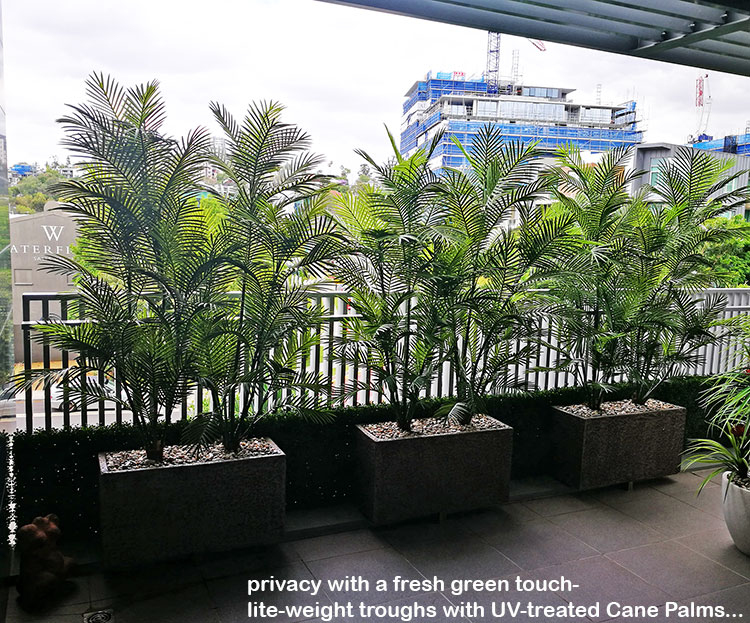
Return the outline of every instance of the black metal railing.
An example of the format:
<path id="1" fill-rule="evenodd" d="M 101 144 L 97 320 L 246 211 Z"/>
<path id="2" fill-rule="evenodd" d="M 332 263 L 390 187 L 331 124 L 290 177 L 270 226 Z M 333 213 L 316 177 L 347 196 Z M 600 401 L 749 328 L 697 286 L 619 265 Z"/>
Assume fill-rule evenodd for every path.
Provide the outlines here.
<path id="1" fill-rule="evenodd" d="M 312 347 L 300 357 L 298 370 L 314 374 L 321 379 L 326 391 L 311 390 L 316 404 L 329 407 L 335 390 L 352 381 L 367 380 L 366 387 L 349 397 L 345 404 L 352 406 L 384 402 L 384 394 L 371 387 L 373 372 L 362 361 L 348 361 L 334 345 L 337 340 L 345 337 L 345 320 L 356 315 L 349 304 L 347 292 L 326 292 L 311 295 L 311 304 L 319 306 L 323 319 L 312 331 L 318 339 Z M 88 404 L 82 397 L 75 410 L 70 399 L 70 389 L 63 381 L 61 388 L 47 385 L 36 390 L 30 387 L 24 393 L 24 416 L 18 427 L 29 431 L 39 428 L 50 429 L 59 427 L 102 425 L 112 422 L 131 421 L 131 416 L 117 401 L 110 410 L 105 399 L 99 398 Z M 49 369 L 58 363 L 61 368 L 67 368 L 78 354 L 53 349 L 46 339 L 35 339 L 35 327 L 48 322 L 86 322 L 86 311 L 76 293 L 23 293 L 22 309 L 23 369 L 29 374 L 36 362 Z M 531 387 L 544 390 L 574 385 L 573 375 L 569 372 L 544 370 L 556 364 L 553 329 L 547 324 L 541 324 L 542 337 L 537 346 L 515 365 L 513 372 L 516 382 L 526 382 Z M 703 353 L 703 362 L 684 372 L 695 374 L 713 374 L 733 365 L 738 353 L 735 346 L 709 345 Z M 452 362 L 446 360 L 425 392 L 427 397 L 446 397 L 454 394 L 456 377 Z M 727 298 L 726 318 L 750 312 L 750 289 L 716 289 Z M 185 419 L 202 407 L 205 396 L 204 390 L 199 384 L 189 397 L 184 400 L 177 412 L 166 416 L 167 422 L 176 417 Z M 121 396 L 121 382 L 114 375 L 114 395 Z M 98 370 L 93 373 L 102 383 L 109 371 Z M 522 348 L 520 341 L 513 348 Z M 61 415 L 54 415 L 57 406 Z M 107 410 L 113 411 L 113 417 L 108 415 Z M 545 339 L 551 346 L 543 346 Z"/>

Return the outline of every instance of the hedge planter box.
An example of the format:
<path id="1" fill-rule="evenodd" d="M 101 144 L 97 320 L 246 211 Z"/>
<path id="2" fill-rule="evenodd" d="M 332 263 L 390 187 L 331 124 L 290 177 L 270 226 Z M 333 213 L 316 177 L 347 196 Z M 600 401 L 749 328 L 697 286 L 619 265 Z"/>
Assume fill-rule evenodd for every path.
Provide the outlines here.
<path id="1" fill-rule="evenodd" d="M 726 524 L 735 545 L 742 552 L 750 557 L 750 489 L 729 482 L 726 471 L 722 476 L 722 488 L 723 512 Z"/>
<path id="2" fill-rule="evenodd" d="M 100 515 L 103 558 L 108 567 L 121 567 L 187 556 L 196 553 L 217 552 L 276 542 L 280 539 L 284 528 L 285 506 L 286 455 L 269 439 L 264 439 L 274 448 L 274 453 L 226 460 L 113 471 L 108 469 L 105 454 L 99 454 Z"/>
<path id="3" fill-rule="evenodd" d="M 376 526 L 434 514 L 458 512 L 487 507 L 507 501 L 508 497 L 513 439 L 513 429 L 497 421 L 498 428 L 482 428 L 438 434 L 425 434 L 389 439 L 380 438 L 362 425 L 357 425 L 357 441 L 363 489 L 363 509 L 366 516 Z"/>
<path id="4" fill-rule="evenodd" d="M 648 406 L 658 405 L 649 409 L 636 412 L 605 412 L 588 415 L 572 412 L 570 407 L 553 407 L 554 423 L 553 429 L 555 477 L 572 487 L 582 490 L 667 476 L 679 472 L 684 442 L 686 410 L 678 406 L 648 401 Z"/>

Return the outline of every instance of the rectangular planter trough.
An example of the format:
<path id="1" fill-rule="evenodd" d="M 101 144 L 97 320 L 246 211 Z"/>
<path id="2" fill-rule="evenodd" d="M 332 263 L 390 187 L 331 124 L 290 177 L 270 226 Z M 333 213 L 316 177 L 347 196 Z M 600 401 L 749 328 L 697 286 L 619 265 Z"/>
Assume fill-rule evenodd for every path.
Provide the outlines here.
<path id="1" fill-rule="evenodd" d="M 585 417 L 568 411 L 563 407 L 553 407 L 554 428 L 554 476 L 570 486 L 582 490 L 662 477 L 679 472 L 684 442 L 686 409 L 671 404 L 669 408 L 635 413 L 607 414 Z"/>
<path id="2" fill-rule="evenodd" d="M 377 526 L 435 514 L 457 512 L 489 507 L 508 500 L 513 436 L 513 428 L 505 427 L 391 439 L 378 439 L 363 426 L 357 426 L 357 442 L 363 490 L 363 509 L 366 517 Z"/>
<path id="3" fill-rule="evenodd" d="M 274 443 L 267 439 L 276 450 L 274 454 L 219 461 L 108 472 L 105 454 L 99 454 L 100 519 L 104 563 L 110 567 L 123 567 L 206 552 L 217 552 L 276 542 L 280 539 L 284 528 L 285 500 L 286 456 Z"/>

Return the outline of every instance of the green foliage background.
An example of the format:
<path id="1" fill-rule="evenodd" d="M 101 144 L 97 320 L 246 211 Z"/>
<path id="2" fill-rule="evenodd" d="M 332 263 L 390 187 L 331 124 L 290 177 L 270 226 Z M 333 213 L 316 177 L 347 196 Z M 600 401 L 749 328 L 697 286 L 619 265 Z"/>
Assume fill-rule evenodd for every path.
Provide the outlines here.
<path id="1" fill-rule="evenodd" d="M 11 205 L 15 207 L 16 212 L 22 214 L 29 214 L 42 211 L 46 202 L 57 199 L 57 195 L 53 189 L 54 185 L 64 179 L 61 173 L 49 167 L 44 171 L 38 174 L 25 176 L 14 186 L 9 188 L 9 194 Z"/>

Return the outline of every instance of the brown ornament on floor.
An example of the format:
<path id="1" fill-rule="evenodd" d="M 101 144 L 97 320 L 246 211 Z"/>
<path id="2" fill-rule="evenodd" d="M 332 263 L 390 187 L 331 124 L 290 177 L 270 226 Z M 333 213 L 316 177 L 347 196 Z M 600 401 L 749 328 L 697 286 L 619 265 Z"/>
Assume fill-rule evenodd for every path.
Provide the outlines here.
<path id="1" fill-rule="evenodd" d="M 45 517 L 37 517 L 29 524 L 18 528 L 16 545 L 20 558 L 20 571 L 17 588 L 22 606 L 27 609 L 42 609 L 64 589 L 64 585 L 73 564 L 72 558 L 63 556 L 58 547 L 58 541 L 60 537 L 59 519 L 56 515 L 50 514 Z"/>

